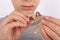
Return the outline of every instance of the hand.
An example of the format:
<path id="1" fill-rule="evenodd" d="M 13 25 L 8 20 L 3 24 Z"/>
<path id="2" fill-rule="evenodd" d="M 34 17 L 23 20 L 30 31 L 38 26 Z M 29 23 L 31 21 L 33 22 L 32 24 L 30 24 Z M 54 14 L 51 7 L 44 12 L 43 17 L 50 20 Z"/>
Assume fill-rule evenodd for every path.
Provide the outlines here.
<path id="1" fill-rule="evenodd" d="M 22 33 L 27 27 L 27 23 L 29 20 L 29 16 L 27 14 L 23 14 L 16 11 L 13 11 L 15 12 L 11 12 L 13 13 L 11 14 L 6 18 L 4 19 L 0 25 L 0 40 L 16 40 L 20 37 Z"/>
<path id="2" fill-rule="evenodd" d="M 58 19 L 51 17 L 48 16 L 46 17 L 43 19 L 42 19 L 40 27 L 41 29 L 41 33 L 46 40 L 60 40 L 60 19 Z"/>

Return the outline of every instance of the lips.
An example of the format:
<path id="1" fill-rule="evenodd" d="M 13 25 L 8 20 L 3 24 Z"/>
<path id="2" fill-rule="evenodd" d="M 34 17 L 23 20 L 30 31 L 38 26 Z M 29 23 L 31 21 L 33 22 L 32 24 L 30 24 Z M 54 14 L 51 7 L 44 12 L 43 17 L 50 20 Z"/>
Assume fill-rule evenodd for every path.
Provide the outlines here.
<path id="1" fill-rule="evenodd" d="M 22 9 L 26 10 L 30 10 L 35 6 L 30 6 L 32 5 L 28 6 L 24 5 L 20 7 L 22 7 Z"/>

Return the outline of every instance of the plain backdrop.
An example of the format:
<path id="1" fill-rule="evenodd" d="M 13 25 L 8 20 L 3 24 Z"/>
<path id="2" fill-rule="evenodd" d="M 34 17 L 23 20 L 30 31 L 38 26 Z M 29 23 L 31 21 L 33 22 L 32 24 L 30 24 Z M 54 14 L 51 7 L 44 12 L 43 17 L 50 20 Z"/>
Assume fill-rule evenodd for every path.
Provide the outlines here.
<path id="1" fill-rule="evenodd" d="M 43 15 L 57 17 L 55 18 L 60 18 L 60 0 L 40 0 L 39 6 L 37 8 L 35 12 L 38 11 Z M 5 16 L 10 14 L 14 9 L 12 5 L 11 0 L 0 0 L 0 18 L 5 17 Z"/>

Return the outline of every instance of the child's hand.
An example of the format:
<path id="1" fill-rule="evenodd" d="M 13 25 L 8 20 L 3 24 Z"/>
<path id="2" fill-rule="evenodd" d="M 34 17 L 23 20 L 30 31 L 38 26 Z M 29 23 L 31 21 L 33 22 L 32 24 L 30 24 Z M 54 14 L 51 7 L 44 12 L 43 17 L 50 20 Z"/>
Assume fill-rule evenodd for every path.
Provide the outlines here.
<path id="1" fill-rule="evenodd" d="M 20 13 L 15 11 L 13 13 L 12 11 L 12 15 L 11 13 L 7 18 L 4 19 L 0 25 L 0 40 L 16 40 L 20 37 L 22 33 L 27 27 L 27 23 L 29 20 L 29 15 Z"/>
<path id="2" fill-rule="evenodd" d="M 60 20 L 52 17 L 47 17 L 49 16 L 45 17 L 45 19 L 42 19 L 41 24 L 40 28 L 41 26 L 41 32 L 43 36 L 46 40 L 60 40 Z"/>

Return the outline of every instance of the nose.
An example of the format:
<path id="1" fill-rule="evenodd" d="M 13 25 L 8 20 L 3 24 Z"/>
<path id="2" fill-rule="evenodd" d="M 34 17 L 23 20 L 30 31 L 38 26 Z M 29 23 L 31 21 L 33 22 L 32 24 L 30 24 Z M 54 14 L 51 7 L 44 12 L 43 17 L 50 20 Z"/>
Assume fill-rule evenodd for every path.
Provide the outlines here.
<path id="1" fill-rule="evenodd" d="M 33 1 L 31 0 L 23 0 L 27 2 Z"/>

